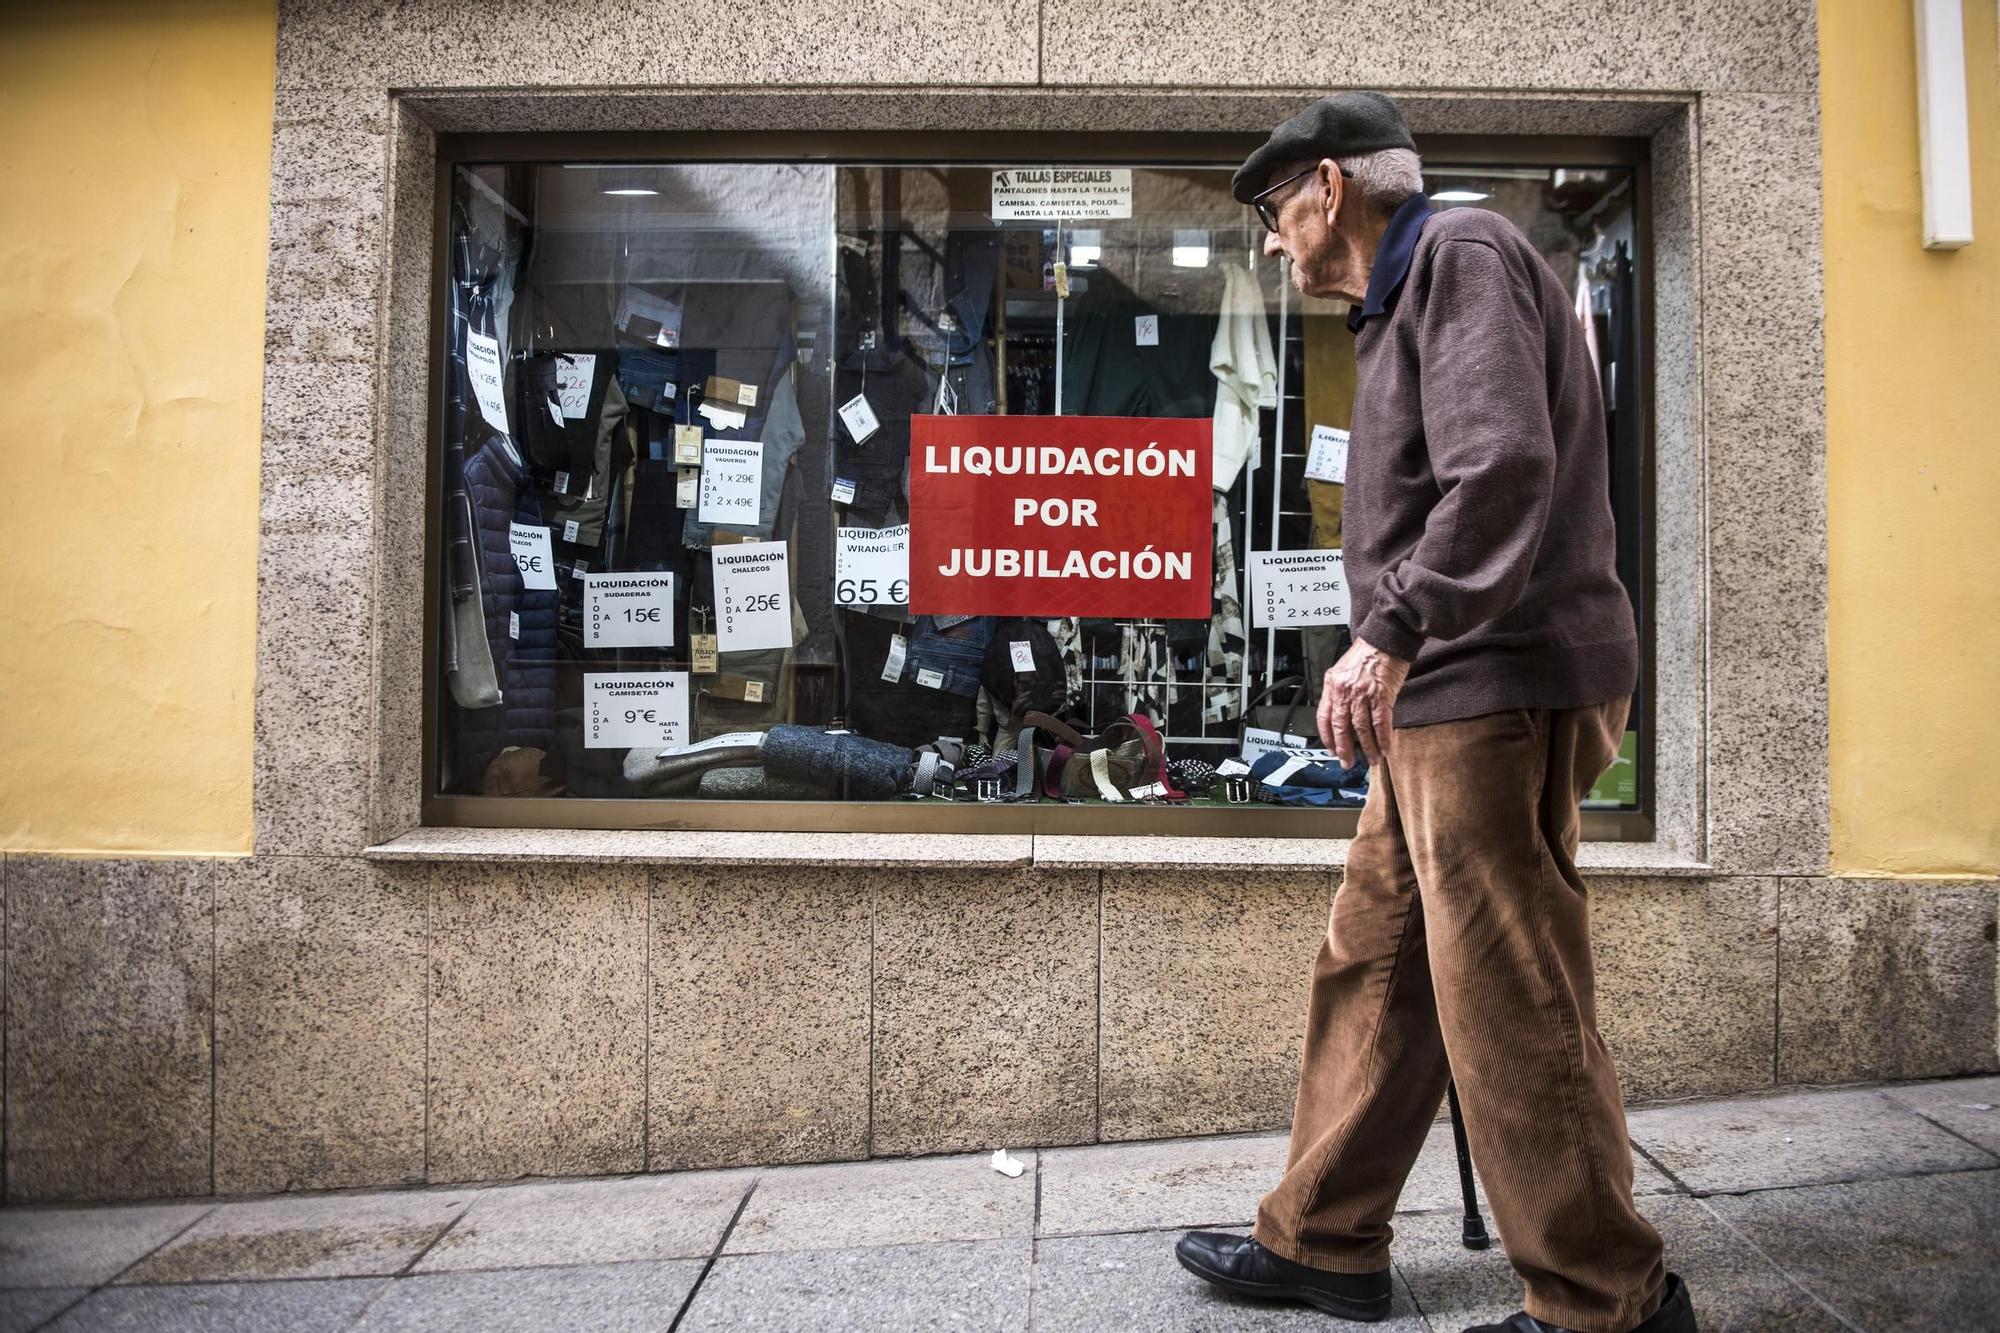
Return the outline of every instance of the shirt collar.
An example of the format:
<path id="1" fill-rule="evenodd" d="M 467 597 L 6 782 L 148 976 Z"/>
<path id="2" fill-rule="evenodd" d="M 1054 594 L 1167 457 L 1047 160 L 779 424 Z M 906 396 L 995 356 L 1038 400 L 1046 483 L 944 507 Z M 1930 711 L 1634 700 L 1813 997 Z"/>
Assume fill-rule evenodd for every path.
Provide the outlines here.
<path id="1" fill-rule="evenodd" d="M 1389 221 L 1379 243 L 1363 304 L 1350 309 L 1347 322 L 1351 332 L 1358 333 L 1365 319 L 1382 313 L 1407 276 L 1418 240 L 1424 227 L 1434 215 L 1426 195 L 1420 192 L 1406 199 Z"/>

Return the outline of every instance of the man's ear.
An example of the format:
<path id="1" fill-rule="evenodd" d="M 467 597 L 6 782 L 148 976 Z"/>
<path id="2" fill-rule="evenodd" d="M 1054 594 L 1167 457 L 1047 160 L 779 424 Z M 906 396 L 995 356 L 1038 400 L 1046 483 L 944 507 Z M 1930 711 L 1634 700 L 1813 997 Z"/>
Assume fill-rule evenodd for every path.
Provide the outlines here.
<path id="1" fill-rule="evenodd" d="M 1344 178 L 1337 162 L 1330 158 L 1322 158 L 1318 164 L 1315 184 L 1321 195 L 1323 213 L 1329 229 L 1333 229 L 1339 211 L 1344 201 Z"/>

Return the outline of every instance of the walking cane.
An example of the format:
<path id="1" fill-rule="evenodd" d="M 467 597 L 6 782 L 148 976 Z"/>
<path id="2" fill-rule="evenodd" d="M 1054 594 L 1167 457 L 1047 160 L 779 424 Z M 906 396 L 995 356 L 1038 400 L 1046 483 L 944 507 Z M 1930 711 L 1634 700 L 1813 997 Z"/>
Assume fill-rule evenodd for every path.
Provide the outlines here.
<path id="1" fill-rule="evenodd" d="M 1465 1210 L 1462 1237 L 1464 1247 L 1471 1250 L 1484 1250 L 1491 1244 L 1478 1206 L 1474 1175 L 1458 1097 L 1453 1081 L 1448 1083 L 1447 1094 Z"/>

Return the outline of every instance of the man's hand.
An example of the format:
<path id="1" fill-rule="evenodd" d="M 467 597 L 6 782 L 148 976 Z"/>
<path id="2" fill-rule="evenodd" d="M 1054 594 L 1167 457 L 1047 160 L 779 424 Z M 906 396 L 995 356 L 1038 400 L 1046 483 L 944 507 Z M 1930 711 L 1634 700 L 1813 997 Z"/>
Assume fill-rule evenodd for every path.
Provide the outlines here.
<path id="1" fill-rule="evenodd" d="M 1326 672 L 1317 717 L 1319 735 L 1344 766 L 1352 767 L 1357 743 L 1372 766 L 1380 766 L 1392 738 L 1394 704 L 1408 674 L 1410 663 L 1380 650 L 1356 636 L 1350 649 Z"/>

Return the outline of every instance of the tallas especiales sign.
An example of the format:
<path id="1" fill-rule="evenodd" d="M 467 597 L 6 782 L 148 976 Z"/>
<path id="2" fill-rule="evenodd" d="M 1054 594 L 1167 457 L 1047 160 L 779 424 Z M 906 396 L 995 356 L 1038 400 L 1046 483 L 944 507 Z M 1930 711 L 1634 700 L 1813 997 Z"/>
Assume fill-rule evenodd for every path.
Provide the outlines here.
<path id="1" fill-rule="evenodd" d="M 919 415 L 911 418 L 909 607 L 912 614 L 1207 619 L 1211 613 L 1212 574 L 1211 425 L 1207 418 L 1165 418 Z"/>

